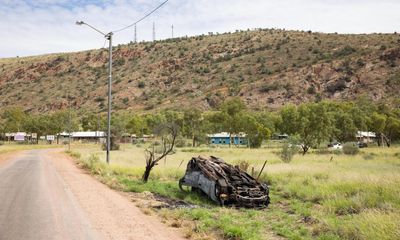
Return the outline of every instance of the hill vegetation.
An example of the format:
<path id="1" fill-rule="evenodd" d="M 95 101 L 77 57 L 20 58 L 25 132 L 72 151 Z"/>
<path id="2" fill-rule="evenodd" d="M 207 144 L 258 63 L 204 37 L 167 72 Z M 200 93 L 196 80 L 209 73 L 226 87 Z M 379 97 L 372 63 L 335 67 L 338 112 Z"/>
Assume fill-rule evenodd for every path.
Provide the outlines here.
<path id="1" fill-rule="evenodd" d="M 269 29 L 258 30 L 184 38 L 178 38 L 161 41 L 117 46 L 114 50 L 114 61 L 113 106 L 115 110 L 128 109 L 144 112 L 159 109 L 181 109 L 182 107 L 195 106 L 202 110 L 212 110 L 226 99 L 237 96 L 241 98 L 250 109 L 278 109 L 286 103 L 317 102 L 324 99 L 337 100 L 353 100 L 362 95 L 367 95 L 370 100 L 377 102 L 384 102 L 396 107 L 400 105 L 398 95 L 400 91 L 400 36 L 395 34 L 343 35 Z M 0 107 L 18 106 L 29 112 L 44 112 L 67 108 L 84 109 L 97 112 L 104 112 L 106 108 L 107 70 L 107 49 L 99 49 L 85 52 L 56 54 L 22 58 L 0 59 Z"/>

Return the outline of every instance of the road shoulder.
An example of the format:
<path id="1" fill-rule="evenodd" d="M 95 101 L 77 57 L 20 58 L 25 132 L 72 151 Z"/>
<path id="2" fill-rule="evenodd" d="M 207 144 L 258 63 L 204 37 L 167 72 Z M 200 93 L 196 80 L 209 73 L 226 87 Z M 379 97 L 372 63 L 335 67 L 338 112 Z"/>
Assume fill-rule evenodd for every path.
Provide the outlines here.
<path id="1" fill-rule="evenodd" d="M 139 239 L 146 240 L 155 239 L 159 240 L 176 239 L 184 239 L 183 234 L 177 231 L 177 229 L 169 227 L 161 223 L 157 217 L 146 215 L 126 197 L 104 185 L 77 167 L 72 158 L 64 154 L 59 150 L 48 150 L 48 159 L 59 173 L 76 198 L 78 202 L 87 214 L 94 228 L 106 239 Z"/>
<path id="2" fill-rule="evenodd" d="M 14 158 L 16 158 L 21 155 L 21 152 L 19 151 L 11 151 L 13 152 L 0 153 L 0 167 L 3 167 L 4 166 Z"/>

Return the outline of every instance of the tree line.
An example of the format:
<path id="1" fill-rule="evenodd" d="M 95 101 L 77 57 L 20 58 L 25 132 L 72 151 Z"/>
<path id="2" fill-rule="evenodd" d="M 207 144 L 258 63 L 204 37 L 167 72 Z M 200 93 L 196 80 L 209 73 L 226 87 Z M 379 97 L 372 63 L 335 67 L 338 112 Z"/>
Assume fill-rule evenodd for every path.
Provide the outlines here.
<path id="1" fill-rule="evenodd" d="M 165 110 L 155 113 L 145 113 L 141 114 L 120 111 L 113 114 L 112 123 L 112 137 L 121 138 L 124 133 L 135 134 L 139 137 L 145 135 L 154 133 L 158 126 L 167 123 L 175 123 L 179 128 L 179 134 L 181 138 L 191 139 L 191 146 L 207 143 L 207 134 L 219 132 L 228 132 L 231 136 L 242 132 L 247 134 L 249 147 L 257 148 L 261 146 L 262 142 L 277 134 L 287 134 L 298 141 L 305 153 L 312 147 L 317 147 L 323 142 L 336 140 L 342 142 L 355 141 L 356 131 L 371 131 L 377 133 L 378 145 L 385 144 L 389 147 L 392 142 L 400 140 L 400 109 L 391 107 L 384 104 L 373 103 L 366 98 L 361 98 L 351 102 L 324 101 L 316 103 L 305 103 L 298 105 L 289 104 L 276 111 L 263 110 L 257 111 L 249 109 L 239 98 L 233 98 L 224 102 L 215 111 L 202 111 L 195 108 L 185 109 L 181 111 L 171 110 Z M 0 134 L 11 132 L 29 132 L 36 133 L 40 136 L 47 135 L 54 135 L 61 132 L 78 131 L 104 131 L 106 127 L 106 115 L 82 110 L 62 110 L 51 113 L 41 114 L 34 114 L 25 112 L 20 108 L 11 107 L 0 111 Z"/>

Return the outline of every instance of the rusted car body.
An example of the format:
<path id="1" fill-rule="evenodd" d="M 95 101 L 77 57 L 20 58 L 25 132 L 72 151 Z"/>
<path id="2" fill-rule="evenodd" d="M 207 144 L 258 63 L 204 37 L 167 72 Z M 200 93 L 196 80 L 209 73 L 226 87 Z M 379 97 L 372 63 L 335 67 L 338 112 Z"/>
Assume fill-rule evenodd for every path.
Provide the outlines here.
<path id="1" fill-rule="evenodd" d="M 187 166 L 186 172 L 184 177 L 180 179 L 179 184 L 180 187 L 183 191 L 183 186 L 192 187 L 192 190 L 200 190 L 209 196 L 210 199 L 222 205 L 231 204 L 244 207 L 267 207 L 270 202 L 268 185 L 259 182 L 248 174 L 237 167 L 226 163 L 222 159 L 212 156 L 207 158 L 200 156 L 190 160 Z"/>

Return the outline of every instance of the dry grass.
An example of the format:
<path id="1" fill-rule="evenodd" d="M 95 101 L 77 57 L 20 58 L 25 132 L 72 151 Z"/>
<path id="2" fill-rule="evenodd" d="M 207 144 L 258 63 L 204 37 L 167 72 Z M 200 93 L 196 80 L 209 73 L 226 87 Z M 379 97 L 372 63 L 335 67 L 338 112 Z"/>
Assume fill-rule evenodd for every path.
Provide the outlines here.
<path id="1" fill-rule="evenodd" d="M 222 209 L 215 206 L 197 209 L 162 210 L 161 214 L 169 221 L 180 219 L 193 222 L 195 227 L 187 230 L 188 235 L 195 239 L 209 232 L 228 239 L 269 239 L 279 236 L 291 239 L 400 239 L 399 221 L 400 217 L 400 153 L 400 147 L 384 148 L 365 148 L 356 156 L 311 153 L 304 156 L 296 155 L 291 163 L 282 163 L 276 153 L 279 149 L 195 148 L 177 149 L 175 154 L 170 156 L 155 169 L 148 184 L 142 184 L 139 179 L 144 169 L 144 154 L 142 148 L 130 145 L 123 145 L 121 151 L 113 152 L 111 168 L 99 163 L 104 168 L 94 167 L 98 173 L 106 178 L 110 178 L 121 185 L 125 191 L 149 191 L 173 198 L 176 198 L 202 205 L 202 200 L 193 195 L 184 195 L 178 191 L 176 180 L 183 175 L 186 163 L 191 157 L 199 155 L 214 155 L 222 158 L 231 163 L 248 162 L 251 168 L 260 169 L 264 161 L 269 160 L 261 179 L 268 182 L 271 188 L 271 206 L 265 211 Z M 100 162 L 104 160 L 104 153 L 99 150 L 100 146 L 87 145 L 83 146 L 74 146 L 74 151 L 79 152 L 83 160 L 94 154 L 100 156 Z M 182 167 L 178 168 L 183 159 Z"/>

